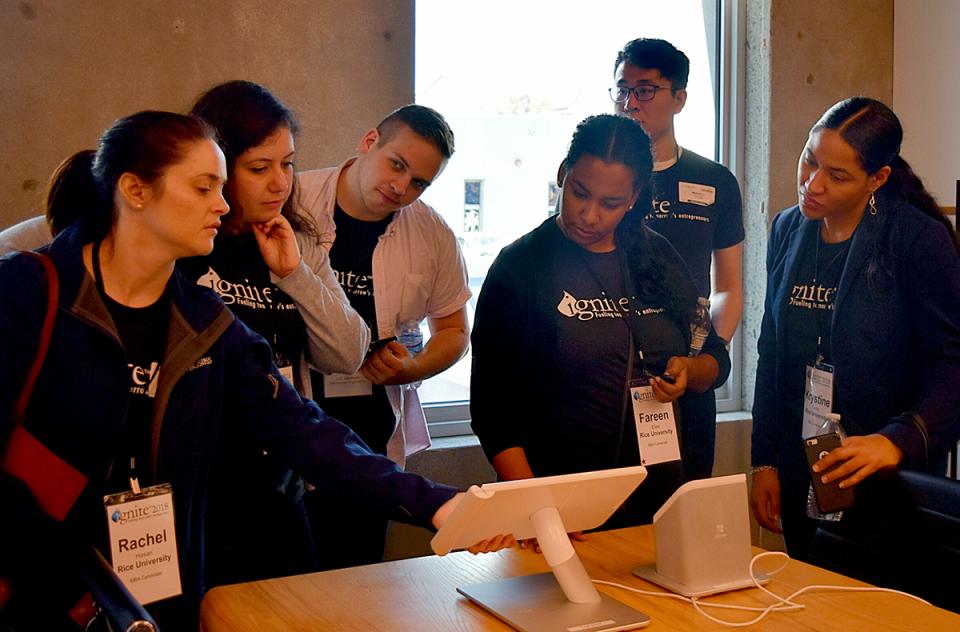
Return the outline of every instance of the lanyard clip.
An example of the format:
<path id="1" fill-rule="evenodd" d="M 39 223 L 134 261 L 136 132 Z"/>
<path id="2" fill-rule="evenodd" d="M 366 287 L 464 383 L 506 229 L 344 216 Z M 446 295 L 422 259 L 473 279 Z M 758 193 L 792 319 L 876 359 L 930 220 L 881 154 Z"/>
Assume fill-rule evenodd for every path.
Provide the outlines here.
<path id="1" fill-rule="evenodd" d="M 137 495 L 141 495 L 141 489 L 135 469 L 135 458 L 131 456 L 130 461 L 130 471 L 129 480 L 133 493 Z"/>

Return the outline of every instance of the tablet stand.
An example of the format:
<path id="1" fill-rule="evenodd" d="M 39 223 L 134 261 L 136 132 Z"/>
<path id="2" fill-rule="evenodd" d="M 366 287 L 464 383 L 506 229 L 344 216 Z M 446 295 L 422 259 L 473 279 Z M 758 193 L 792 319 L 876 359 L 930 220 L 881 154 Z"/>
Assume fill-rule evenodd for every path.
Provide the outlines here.
<path id="1" fill-rule="evenodd" d="M 507 623 L 524 632 L 533 632 L 563 630 L 581 630 L 593 632 L 606 632 L 642 628 L 650 623 L 649 616 L 597 591 L 575 551 L 556 507 L 545 507 L 530 516 L 542 553 L 553 572 L 500 580 L 456 588 L 457 591 Z"/>

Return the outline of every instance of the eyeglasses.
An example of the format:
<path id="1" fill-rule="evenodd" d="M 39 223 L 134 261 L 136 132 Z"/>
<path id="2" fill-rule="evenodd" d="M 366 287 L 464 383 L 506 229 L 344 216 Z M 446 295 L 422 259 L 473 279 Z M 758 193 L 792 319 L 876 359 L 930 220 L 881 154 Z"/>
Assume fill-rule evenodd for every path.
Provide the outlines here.
<path id="1" fill-rule="evenodd" d="M 617 86 L 613 87 L 608 90 L 611 99 L 616 103 L 624 103 L 628 100 L 631 93 L 631 91 L 637 100 L 642 102 L 649 101 L 655 98 L 657 91 L 667 88 L 661 86 L 648 84 L 642 84 L 632 88 L 628 86 Z"/>

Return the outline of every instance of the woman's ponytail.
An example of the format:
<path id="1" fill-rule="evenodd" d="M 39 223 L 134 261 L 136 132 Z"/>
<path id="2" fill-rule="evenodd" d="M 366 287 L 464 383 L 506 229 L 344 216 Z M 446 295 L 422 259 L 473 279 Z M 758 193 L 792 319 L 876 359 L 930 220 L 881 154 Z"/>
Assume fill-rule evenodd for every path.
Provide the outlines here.
<path id="1" fill-rule="evenodd" d="M 82 150 L 65 159 L 56 169 L 51 176 L 46 197 L 46 218 L 52 234 L 56 235 L 77 221 L 85 219 L 91 220 L 96 231 L 104 231 L 109 228 L 111 212 L 110 202 L 99 188 L 93 176 L 92 169 L 95 154 L 95 150 Z"/>
<path id="2" fill-rule="evenodd" d="M 947 228 L 956 249 L 960 254 L 960 240 L 956 231 L 932 196 L 926 189 L 919 177 L 915 174 L 910 165 L 898 154 L 890 163 L 891 173 L 885 186 L 889 191 L 927 215 L 941 223 Z"/>

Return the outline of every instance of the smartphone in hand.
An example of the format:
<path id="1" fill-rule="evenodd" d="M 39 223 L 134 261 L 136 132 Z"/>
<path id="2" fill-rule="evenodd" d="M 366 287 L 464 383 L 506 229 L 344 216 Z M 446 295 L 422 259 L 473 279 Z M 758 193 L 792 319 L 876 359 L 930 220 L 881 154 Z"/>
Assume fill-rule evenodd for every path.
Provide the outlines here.
<path id="1" fill-rule="evenodd" d="M 397 336 L 389 336 L 391 337 L 382 338 L 371 342 L 368 349 L 367 355 L 368 355 L 392 342 L 397 340 Z"/>
<path id="2" fill-rule="evenodd" d="M 661 374 L 653 372 L 649 370 L 644 370 L 644 375 L 647 379 L 651 381 L 655 377 L 659 377 L 665 382 L 672 385 L 676 383 L 676 379 L 675 377 L 665 373 Z"/>
<path id="3" fill-rule="evenodd" d="M 836 432 L 803 439 L 806 457 L 810 468 L 810 474 L 817 505 L 821 513 L 833 513 L 842 509 L 852 506 L 854 502 L 853 488 L 839 488 L 839 480 L 825 484 L 821 481 L 821 477 L 836 467 L 820 472 L 812 472 L 812 466 L 824 456 L 841 445 L 841 438 Z"/>

